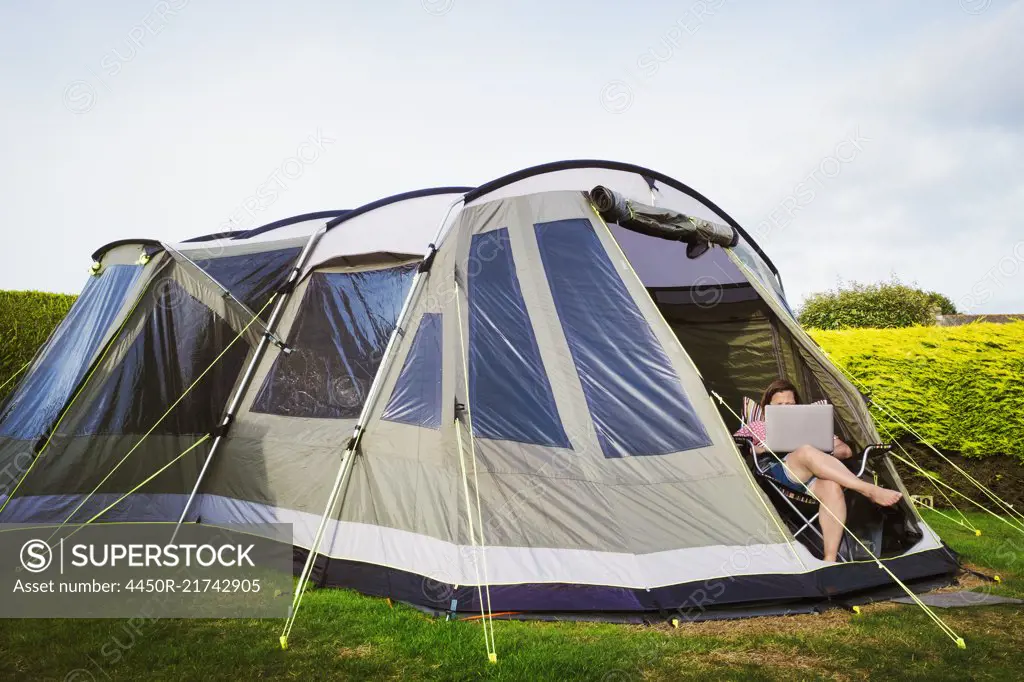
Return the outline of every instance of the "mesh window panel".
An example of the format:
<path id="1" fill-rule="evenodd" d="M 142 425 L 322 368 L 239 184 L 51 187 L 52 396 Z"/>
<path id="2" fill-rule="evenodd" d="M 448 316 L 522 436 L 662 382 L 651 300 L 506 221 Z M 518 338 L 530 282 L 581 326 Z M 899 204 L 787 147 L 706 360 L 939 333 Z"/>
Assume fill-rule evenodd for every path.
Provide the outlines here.
<path id="1" fill-rule="evenodd" d="M 105 268 L 98 276 L 90 277 L 84 289 L 62 322 L 42 350 L 36 365 L 21 383 L 5 404 L 0 420 L 0 435 L 20 439 L 35 439 L 50 428 L 86 373 L 92 360 L 143 268 L 135 265 L 112 265 Z"/>
<path id="2" fill-rule="evenodd" d="M 571 447 L 562 425 L 519 284 L 507 229 L 501 229 L 473 236 L 470 249 L 468 294 L 469 302 L 469 366 L 471 411 L 474 436 L 567 448 Z"/>
<path id="3" fill-rule="evenodd" d="M 148 316 L 144 327 L 121 362 L 107 378 L 101 391 L 91 403 L 89 412 L 75 430 L 75 435 L 114 434 L 145 434 L 236 338 L 236 332 L 225 322 L 171 279 L 161 283 L 161 295 Z M 232 388 L 243 366 L 248 349 L 246 342 L 239 338 L 227 351 L 156 427 L 153 434 L 205 434 L 214 429 L 228 402 Z"/>
<path id="4" fill-rule="evenodd" d="M 288 416 L 323 418 L 353 418 L 358 417 L 418 265 L 411 264 L 386 269 L 349 273 L 316 273 L 311 276 L 288 343 L 294 350 L 289 354 L 279 355 L 251 407 L 251 411 Z"/>
<path id="5" fill-rule="evenodd" d="M 765 287 L 774 294 L 785 310 L 794 320 L 796 317 L 785 298 L 779 280 L 759 256 L 742 238 L 732 251 Z"/>
<path id="6" fill-rule="evenodd" d="M 573 219 L 536 224 L 535 231 L 548 282 L 603 452 L 607 458 L 664 454 L 707 446 L 712 443 L 687 397 L 668 357 L 622 281 L 588 219 Z"/>
<path id="7" fill-rule="evenodd" d="M 301 249 L 291 248 L 265 252 L 217 258 L 194 260 L 196 264 L 227 289 L 236 298 L 255 312 L 262 309 L 276 289 L 283 284 L 300 253 Z M 269 310 L 264 316 L 269 316 Z"/>
<path id="8" fill-rule="evenodd" d="M 438 429 L 441 423 L 442 377 L 442 318 L 440 314 L 426 313 L 422 317 L 408 354 L 389 401 L 382 415 L 383 419 L 427 428 Z"/>

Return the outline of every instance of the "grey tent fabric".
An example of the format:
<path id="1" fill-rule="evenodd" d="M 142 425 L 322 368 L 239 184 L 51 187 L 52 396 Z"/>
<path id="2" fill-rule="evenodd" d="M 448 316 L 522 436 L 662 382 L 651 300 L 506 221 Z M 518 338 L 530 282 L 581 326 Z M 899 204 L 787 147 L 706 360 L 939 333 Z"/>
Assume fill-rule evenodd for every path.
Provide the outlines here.
<path id="1" fill-rule="evenodd" d="M 918 599 L 930 607 L 945 608 L 961 608 L 979 606 L 987 606 L 1003 604 L 1017 605 L 1024 604 L 1024 600 L 965 590 L 965 591 L 920 595 Z M 903 604 L 917 605 L 912 598 L 896 598 L 891 601 Z"/>
<path id="2" fill-rule="evenodd" d="M 332 232 L 319 220 L 296 220 L 285 228 L 145 253 L 153 244 L 111 247 L 102 257 L 104 268 L 139 266 L 138 278 L 112 298 L 71 368 L 78 399 L 47 391 L 62 419 L 45 446 L 35 437 L 4 437 L 15 426 L 0 418 L 0 463 L 36 462 L 0 520 L 33 522 L 83 518 L 102 509 L 208 433 L 223 439 L 202 481 L 198 476 L 209 447 L 201 447 L 116 506 L 103 520 L 176 520 L 197 481 L 199 493 L 185 520 L 206 523 L 289 523 L 297 549 L 311 550 L 341 461 L 348 469 L 318 550 L 325 582 L 439 607 L 422 593 L 423 580 L 451 587 L 457 611 L 478 608 L 471 587 L 487 584 L 503 608 L 528 611 L 643 610 L 677 608 L 701 589 L 725 581 L 717 604 L 830 598 L 887 582 L 877 570 L 826 564 L 795 538 L 751 475 L 709 390 L 738 400 L 778 374 L 790 377 L 809 395 L 829 398 L 852 438 L 865 442 L 878 439 L 861 397 L 794 321 L 770 261 L 718 207 L 659 176 L 597 165 L 516 177 L 458 203 L 445 193 L 356 210 Z M 733 229 L 734 245 L 713 244 L 699 259 L 687 258 L 686 245 L 606 223 L 585 192 L 602 184 L 633 203 Z M 931 529 L 907 509 L 903 542 L 883 559 L 906 580 L 950 571 L 953 564 Z M 238 390 L 240 400 L 228 428 L 220 430 L 229 399 Z M 266 307 L 273 295 L 282 303 L 271 331 Z M 313 255 L 305 264 L 287 262 L 304 243 Z M 282 289 L 280 276 L 294 267 L 298 278 Z M 429 246 L 437 221 L 443 221 L 440 240 Z M 262 338 L 274 340 L 259 357 L 255 351 Z M 900 485 L 890 462 L 881 473 Z M 136 450 L 129 462 L 113 470 L 126 452 Z M 67 333 L 88 328 L 69 319 Z M 45 384 L 45 370 L 25 378 Z"/>
<path id="3" fill-rule="evenodd" d="M 671 560 L 670 556 L 656 558 L 648 552 L 674 552 L 707 544 L 706 528 L 716 527 L 735 543 L 754 538 L 772 545 L 780 560 L 797 562 L 789 544 L 774 525 L 763 527 L 764 503 L 732 449 L 730 436 L 720 421 L 715 428 L 715 447 L 690 448 L 687 442 L 658 457 L 628 457 L 631 466 L 621 467 L 603 455 L 578 377 L 575 388 L 564 395 L 573 403 L 559 413 L 573 437 L 572 450 L 536 444 L 479 438 L 475 444 L 480 483 L 471 484 L 480 495 L 486 519 L 509 504 L 509 496 L 525 488 L 534 492 L 515 506 L 515 523 L 494 524 L 488 550 L 508 556 L 504 581 L 553 580 L 586 566 L 618 584 L 648 584 Z M 461 481 L 454 424 L 443 424 L 440 433 L 444 449 L 429 456 L 420 448 L 406 446 L 427 436 L 414 427 L 381 420 L 378 411 L 367 424 L 360 458 L 350 484 L 328 555 L 348 558 L 353 547 L 370 552 L 387 565 L 410 570 L 413 555 L 434 556 L 430 563 L 447 570 L 457 582 L 474 581 L 472 563 L 439 550 L 448 543 L 470 544 L 465 505 L 459 493 Z M 554 197 L 512 199 L 495 206 L 465 212 L 444 242 L 428 281 L 445 276 L 439 265 L 458 248 L 472 277 L 473 237 L 507 230 L 512 260 L 523 273 L 543 270 L 533 226 L 552 214 L 592 215 L 579 194 L 567 193 Z M 469 427 L 475 429 L 479 406 L 466 400 L 464 372 L 471 367 L 453 339 L 455 382 L 445 384 L 445 404 L 468 403 Z M 535 293 L 524 291 L 523 305 L 542 312 L 529 318 L 540 349 L 560 326 L 556 305 L 536 307 L 532 303 Z M 703 514 L 713 496 L 736 486 L 734 508 L 711 523 Z M 443 309 L 445 317 L 471 314 L 471 307 L 451 301 Z M 562 367 L 573 367 L 566 339 L 561 335 L 561 347 L 543 351 L 563 356 Z M 371 501 L 387 499 L 407 500 L 409 514 Z M 714 416 L 714 409 L 704 396 L 701 417 Z M 683 359 L 677 350 L 672 372 L 683 373 Z M 440 491 L 444 506 L 433 506 L 430 491 Z M 611 558 L 625 552 L 634 570 Z M 420 300 L 419 308 L 437 302 L 428 296 Z M 699 389 L 699 382 L 688 381 L 689 390 Z M 582 502 L 589 499 L 601 501 L 595 506 Z M 655 562 L 646 569 L 644 556 Z M 436 541 L 429 536 L 444 529 Z M 575 548 L 563 555 L 559 547 Z M 655 537 L 651 527 L 663 528 Z M 544 519 L 560 519 L 555 526 Z"/>
<path id="4" fill-rule="evenodd" d="M 253 313 L 224 298 L 191 264 L 179 262 L 162 254 L 146 264 L 135 285 L 141 295 L 112 323 L 104 335 L 110 343 L 96 359 L 71 399 L 61 406 L 61 416 L 48 439 L 32 446 L 38 453 L 0 519 L 6 522 L 58 522 L 88 519 L 191 446 L 215 425 L 222 413 L 227 396 L 258 335 L 251 327 Z M 143 498 L 127 499 L 104 516 L 108 521 L 145 519 L 167 521 L 177 519 L 192 481 L 196 479 L 205 448 L 199 447 L 146 487 L 149 504 L 142 504 Z M 16 442 L 0 444 L 5 454 Z M 26 451 L 24 442 L 14 453 Z"/>

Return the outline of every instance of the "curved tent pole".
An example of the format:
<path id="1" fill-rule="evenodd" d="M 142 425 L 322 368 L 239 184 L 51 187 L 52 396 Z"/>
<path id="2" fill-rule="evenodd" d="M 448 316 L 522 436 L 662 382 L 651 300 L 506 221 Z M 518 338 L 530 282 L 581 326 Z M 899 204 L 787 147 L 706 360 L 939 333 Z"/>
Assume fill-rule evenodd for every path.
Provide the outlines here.
<path id="1" fill-rule="evenodd" d="M 258 314 L 254 313 L 246 304 L 239 299 L 225 286 L 215 278 L 204 268 L 200 266 L 191 258 L 168 244 L 162 244 L 163 248 L 177 260 L 187 263 L 198 271 L 199 274 L 207 279 L 223 292 L 223 296 L 228 298 L 250 315 L 251 319 L 253 319 L 261 325 L 265 333 L 270 333 L 270 327 L 259 318 Z M 275 336 L 272 340 L 279 341 Z M 316 232 L 311 238 L 316 235 Z"/>
<path id="2" fill-rule="evenodd" d="M 392 331 L 351 437 L 346 445 L 336 477 L 315 534 L 304 566 L 298 580 L 293 602 L 280 637 L 281 649 L 286 649 L 289 635 L 294 624 L 298 610 L 319 551 L 328 523 L 336 507 L 343 504 L 349 478 L 357 449 L 364 431 L 365 425 L 381 391 L 382 378 L 389 368 L 397 343 L 398 337 L 404 333 L 403 329 L 412 307 L 412 302 L 417 295 L 434 259 L 437 249 L 453 211 L 465 199 L 461 196 L 450 204 L 429 247 L 428 252 L 414 278 Z"/>
<path id="3" fill-rule="evenodd" d="M 175 538 L 191 507 L 214 456 L 234 419 L 242 400 L 248 389 L 257 368 L 270 342 L 281 344 L 274 331 L 287 302 L 297 283 L 303 269 L 320 237 L 326 232 L 325 227 L 321 227 L 312 234 L 304 247 L 284 284 L 278 290 L 280 294 L 275 304 L 269 320 L 264 327 L 265 331 L 244 374 L 229 403 L 226 412 L 217 428 L 216 435 L 190 494 L 186 502 L 169 542 L 173 543 Z"/>

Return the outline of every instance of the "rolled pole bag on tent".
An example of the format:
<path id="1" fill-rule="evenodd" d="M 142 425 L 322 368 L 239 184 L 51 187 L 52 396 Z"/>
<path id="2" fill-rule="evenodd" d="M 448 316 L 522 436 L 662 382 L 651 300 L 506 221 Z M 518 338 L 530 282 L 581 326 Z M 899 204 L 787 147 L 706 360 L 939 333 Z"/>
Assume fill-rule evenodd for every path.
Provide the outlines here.
<path id="1" fill-rule="evenodd" d="M 687 257 L 694 259 L 707 252 L 712 244 L 727 247 L 735 247 L 739 241 L 739 235 L 731 226 L 685 215 L 669 209 L 652 207 L 629 199 L 603 186 L 596 186 L 588 195 L 603 219 L 639 233 L 672 241 L 681 241 L 687 244 Z"/>

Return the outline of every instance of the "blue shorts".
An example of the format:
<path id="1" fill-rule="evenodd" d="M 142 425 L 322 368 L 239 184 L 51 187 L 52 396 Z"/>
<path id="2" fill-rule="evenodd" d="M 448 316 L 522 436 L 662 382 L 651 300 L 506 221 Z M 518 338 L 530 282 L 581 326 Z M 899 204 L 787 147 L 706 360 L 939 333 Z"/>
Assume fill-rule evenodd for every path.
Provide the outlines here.
<path id="1" fill-rule="evenodd" d="M 808 490 L 816 479 L 814 476 L 802 484 L 792 476 L 783 465 L 783 463 L 776 460 L 765 470 L 767 475 L 785 487 L 795 492 L 807 494 Z"/>

